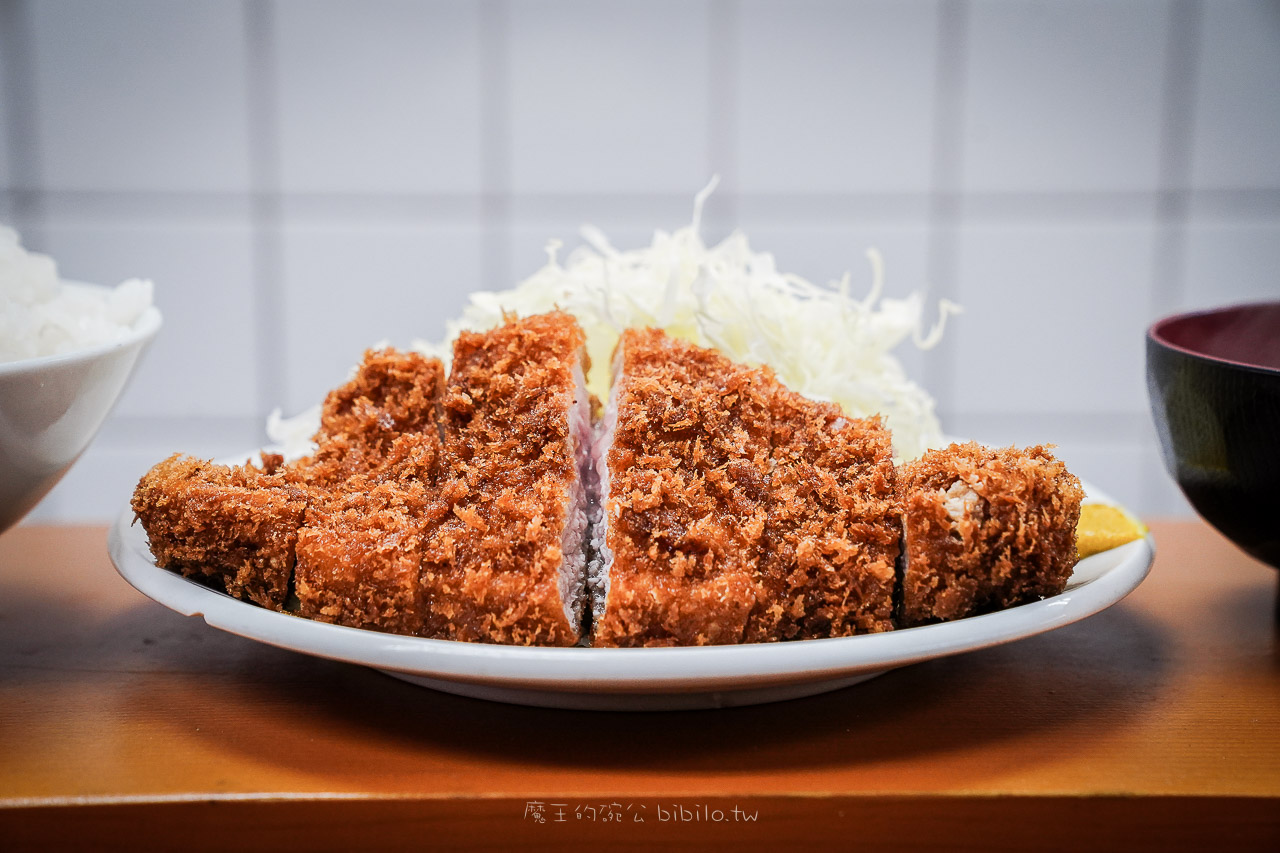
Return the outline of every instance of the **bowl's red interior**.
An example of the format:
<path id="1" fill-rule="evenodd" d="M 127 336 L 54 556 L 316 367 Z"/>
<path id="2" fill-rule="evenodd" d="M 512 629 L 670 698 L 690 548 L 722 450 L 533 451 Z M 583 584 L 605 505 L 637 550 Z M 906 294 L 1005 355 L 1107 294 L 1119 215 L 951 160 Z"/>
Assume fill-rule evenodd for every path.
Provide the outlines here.
<path id="1" fill-rule="evenodd" d="M 1156 323 L 1151 330 L 1152 338 L 1165 345 L 1208 358 L 1265 369 L 1280 370 L 1280 302 L 1235 306 L 1209 311 L 1168 317 Z"/>

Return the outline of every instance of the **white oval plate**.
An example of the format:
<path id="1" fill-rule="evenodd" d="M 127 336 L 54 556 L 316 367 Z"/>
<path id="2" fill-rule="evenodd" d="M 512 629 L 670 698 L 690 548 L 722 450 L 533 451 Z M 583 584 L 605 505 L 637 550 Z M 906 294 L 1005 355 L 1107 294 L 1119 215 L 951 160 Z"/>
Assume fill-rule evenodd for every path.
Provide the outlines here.
<path id="1" fill-rule="evenodd" d="M 518 704 L 574 709 L 617 710 L 672 710 L 748 705 L 808 696 L 852 685 L 897 667 L 998 645 L 1059 628 L 1097 613 L 1121 600 L 1144 580 L 1154 559 L 1154 542 L 1149 536 L 1079 562 L 1063 594 L 1011 609 L 952 622 L 863 636 L 781 643 L 710 647 L 617 649 L 517 647 L 418 638 L 343 627 L 268 610 L 236 599 L 155 566 L 144 531 L 127 508 L 109 532 L 109 553 L 120 574 L 141 593 L 180 614 L 203 617 L 210 626 L 285 649 L 376 668 L 403 680 L 454 694 Z M 1086 485 L 1091 500 L 1111 501 Z"/>

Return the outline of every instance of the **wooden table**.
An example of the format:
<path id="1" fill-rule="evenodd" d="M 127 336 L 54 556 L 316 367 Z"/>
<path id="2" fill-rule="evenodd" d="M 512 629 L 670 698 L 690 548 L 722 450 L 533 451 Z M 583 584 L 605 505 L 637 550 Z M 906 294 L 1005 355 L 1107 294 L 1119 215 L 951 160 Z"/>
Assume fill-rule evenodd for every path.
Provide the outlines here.
<path id="1" fill-rule="evenodd" d="M 1276 572 L 1244 556 L 1197 520 L 1153 523 L 1159 557 L 1149 579 L 1122 603 L 1080 624 L 1005 646 L 902 669 L 855 687 L 809 699 L 732 710 L 650 714 L 571 712 L 503 705 L 432 692 L 365 669 L 278 650 L 217 631 L 142 598 L 116 574 L 105 552 L 105 528 L 26 526 L 0 536 L 0 849 L 419 850 L 453 847 L 558 850 L 584 840 L 611 850 L 685 846 L 707 849 L 1009 849 L 1280 849 L 1280 647 L 1276 618 Z"/>

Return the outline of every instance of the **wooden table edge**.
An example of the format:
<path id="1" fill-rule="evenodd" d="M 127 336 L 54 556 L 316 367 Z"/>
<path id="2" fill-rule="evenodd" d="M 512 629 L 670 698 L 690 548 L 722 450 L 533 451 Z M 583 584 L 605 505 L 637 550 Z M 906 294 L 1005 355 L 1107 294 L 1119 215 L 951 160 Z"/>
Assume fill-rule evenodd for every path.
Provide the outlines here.
<path id="1" fill-rule="evenodd" d="M 1280 797 L 1230 796 L 842 794 L 803 793 L 794 795 L 677 797 L 575 797 L 320 795 L 145 798 L 0 806 L 0 835 L 9 851 L 91 846 L 99 851 L 180 848 L 184 850 L 338 850 L 509 849 L 563 851 L 565 843 L 599 843 L 614 849 L 665 847 L 706 849 L 771 850 L 821 846 L 827 849 L 901 850 L 1080 849 L 1143 851 L 1280 849 Z"/>

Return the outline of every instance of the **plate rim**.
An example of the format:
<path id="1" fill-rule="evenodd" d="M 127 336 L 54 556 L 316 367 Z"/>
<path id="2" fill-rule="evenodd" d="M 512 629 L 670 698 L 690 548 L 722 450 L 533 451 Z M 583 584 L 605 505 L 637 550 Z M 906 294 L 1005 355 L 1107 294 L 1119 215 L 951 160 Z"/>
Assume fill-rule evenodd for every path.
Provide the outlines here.
<path id="1" fill-rule="evenodd" d="M 506 646 L 405 636 L 324 623 L 246 603 L 155 565 L 144 532 L 127 506 L 108 531 L 108 553 L 118 573 L 144 596 L 182 615 L 201 617 L 210 627 L 283 649 L 426 679 L 480 687 L 595 694 L 703 693 L 802 684 L 876 672 L 995 646 L 1054 630 L 1090 617 L 1122 600 L 1147 578 L 1156 554 L 1152 534 L 1078 562 L 1076 572 L 1085 567 L 1085 579 L 1056 596 L 1000 611 L 955 621 L 850 637 L 772 643 L 670 648 L 567 648 Z M 1113 501 L 1097 490 L 1087 486 L 1088 502 Z"/>

